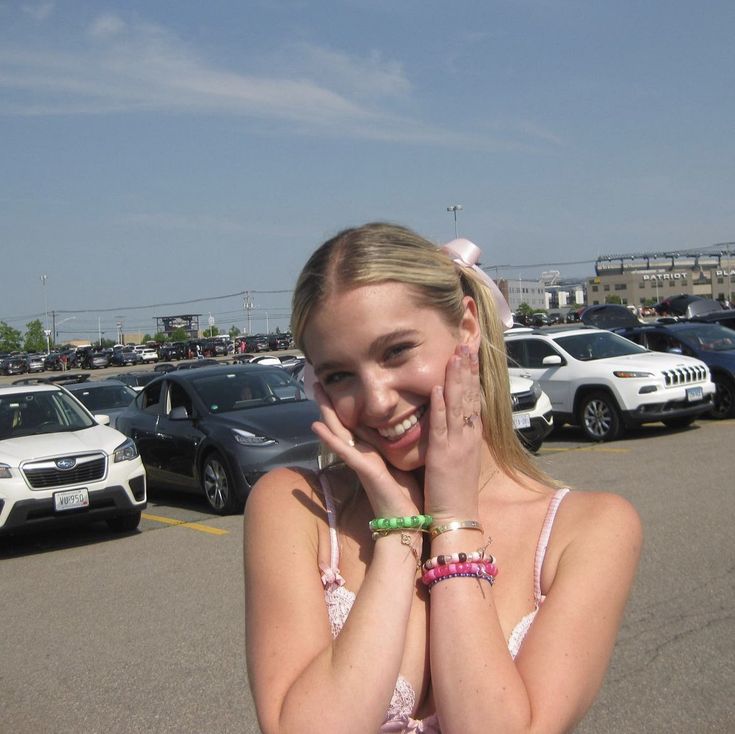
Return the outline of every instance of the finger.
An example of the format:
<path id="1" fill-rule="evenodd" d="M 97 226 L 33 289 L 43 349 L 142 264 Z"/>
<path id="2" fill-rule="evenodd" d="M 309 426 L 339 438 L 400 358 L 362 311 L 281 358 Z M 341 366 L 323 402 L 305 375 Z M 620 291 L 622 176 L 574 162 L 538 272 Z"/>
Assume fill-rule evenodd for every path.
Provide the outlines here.
<path id="1" fill-rule="evenodd" d="M 354 446 L 354 440 L 351 432 L 341 422 L 333 406 L 329 397 L 320 384 L 315 384 L 314 389 L 314 395 L 318 406 L 319 406 L 323 422 L 330 431 L 344 442 Z"/>
<path id="2" fill-rule="evenodd" d="M 476 417 L 480 415 L 482 406 L 482 397 L 481 386 L 479 376 L 479 360 L 477 352 L 472 352 L 467 355 L 467 359 L 463 362 L 463 369 L 462 373 L 464 392 L 463 398 L 464 402 L 464 407 L 463 416 Z"/>
<path id="3" fill-rule="evenodd" d="M 445 384 L 443 393 L 446 409 L 446 424 L 448 432 L 460 432 L 463 424 L 463 401 L 464 389 L 462 379 L 462 357 L 458 347 L 457 351 L 450 359 L 447 366 Z"/>
<path id="4" fill-rule="evenodd" d="M 447 434 L 447 415 L 446 404 L 444 398 L 444 388 L 441 386 L 435 386 L 432 390 L 430 401 L 429 424 L 429 428 L 430 438 L 435 440 L 441 438 Z"/>
<path id="5" fill-rule="evenodd" d="M 316 421 L 311 426 L 313 431 L 330 452 L 335 454 L 348 465 L 353 466 L 355 457 L 354 454 L 358 451 L 354 443 L 345 440 L 333 432 L 327 424 L 322 421 Z"/>

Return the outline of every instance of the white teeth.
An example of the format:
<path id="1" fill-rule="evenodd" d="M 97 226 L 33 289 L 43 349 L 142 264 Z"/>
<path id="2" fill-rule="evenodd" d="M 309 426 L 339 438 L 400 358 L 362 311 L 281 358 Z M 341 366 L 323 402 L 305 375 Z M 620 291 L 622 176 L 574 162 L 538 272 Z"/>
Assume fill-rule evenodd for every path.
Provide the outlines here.
<path id="1" fill-rule="evenodd" d="M 419 421 L 425 410 L 424 406 L 415 413 L 398 424 L 388 429 L 378 429 L 379 434 L 383 437 L 388 439 L 397 438 L 401 436 L 415 425 Z"/>

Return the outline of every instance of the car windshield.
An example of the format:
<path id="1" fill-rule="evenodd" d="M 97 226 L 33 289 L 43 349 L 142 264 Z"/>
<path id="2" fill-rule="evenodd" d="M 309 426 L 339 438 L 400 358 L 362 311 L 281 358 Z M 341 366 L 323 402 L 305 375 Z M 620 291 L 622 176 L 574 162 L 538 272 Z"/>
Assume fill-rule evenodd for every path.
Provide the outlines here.
<path id="1" fill-rule="evenodd" d="M 279 369 L 247 370 L 207 375 L 205 371 L 190 383 L 208 409 L 211 413 L 220 413 L 286 402 L 302 401 L 306 399 L 299 387 L 286 372 Z"/>
<path id="2" fill-rule="evenodd" d="M 123 408 L 130 404 L 137 396 L 136 392 L 126 385 L 103 385 L 87 386 L 70 390 L 85 406 L 91 412 L 103 412 L 108 409 Z"/>
<path id="3" fill-rule="evenodd" d="M 96 425 L 95 421 L 86 413 L 74 398 L 60 391 L 31 391 L 0 395 L 0 440 L 8 439 L 37 434 L 75 431 Z"/>
<path id="4" fill-rule="evenodd" d="M 554 341 L 574 358 L 581 361 L 591 361 L 601 359 L 617 357 L 633 354 L 645 353 L 647 350 L 631 341 L 613 333 L 604 331 L 594 331 L 592 332 L 559 337 Z"/>
<path id="5" fill-rule="evenodd" d="M 735 350 L 735 332 L 731 329 L 715 324 L 693 324 L 690 326 L 677 329 L 676 333 L 683 341 L 687 342 L 691 345 L 709 351 L 730 351 Z"/>

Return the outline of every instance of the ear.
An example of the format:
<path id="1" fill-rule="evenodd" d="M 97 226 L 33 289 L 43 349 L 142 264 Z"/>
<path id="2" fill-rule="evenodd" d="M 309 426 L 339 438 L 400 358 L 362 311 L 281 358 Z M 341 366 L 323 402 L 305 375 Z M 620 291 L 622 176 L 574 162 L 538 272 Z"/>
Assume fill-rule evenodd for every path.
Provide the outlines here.
<path id="1" fill-rule="evenodd" d="M 479 350 L 482 336 L 478 314 L 477 304 L 473 298 L 469 296 L 463 297 L 464 312 L 459 327 L 461 344 L 467 344 L 474 353 Z"/>

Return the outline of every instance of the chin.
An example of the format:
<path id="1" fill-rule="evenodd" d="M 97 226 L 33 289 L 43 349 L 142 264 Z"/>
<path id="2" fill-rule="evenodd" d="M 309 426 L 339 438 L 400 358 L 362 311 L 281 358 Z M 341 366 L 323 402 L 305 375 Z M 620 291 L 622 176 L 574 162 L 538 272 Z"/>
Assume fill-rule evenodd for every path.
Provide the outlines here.
<path id="1" fill-rule="evenodd" d="M 406 451 L 380 451 L 385 461 L 393 467 L 401 471 L 412 472 L 421 469 L 425 466 L 426 456 L 426 449 L 420 444 L 419 444 Z"/>

